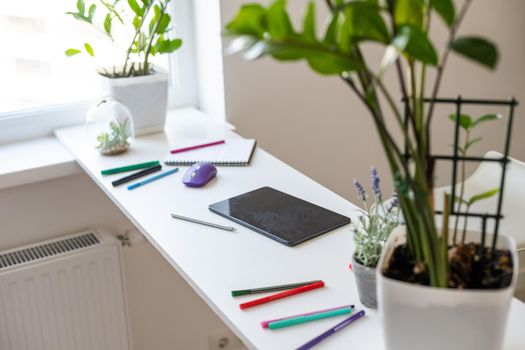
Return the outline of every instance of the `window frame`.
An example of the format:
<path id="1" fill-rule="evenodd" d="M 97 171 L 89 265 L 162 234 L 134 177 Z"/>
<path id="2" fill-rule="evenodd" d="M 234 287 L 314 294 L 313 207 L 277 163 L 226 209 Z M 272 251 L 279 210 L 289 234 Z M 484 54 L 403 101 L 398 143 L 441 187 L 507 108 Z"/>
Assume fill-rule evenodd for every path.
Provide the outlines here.
<path id="1" fill-rule="evenodd" d="M 83 123 L 88 108 L 95 103 L 95 99 L 82 100 L 59 104 L 52 104 L 0 113 L 0 145 L 20 141 L 41 137 L 50 136 L 55 129 Z M 184 38 L 183 47 L 174 53 L 169 55 L 169 70 L 170 80 L 168 94 L 168 109 L 198 106 L 198 92 L 196 74 L 197 69 L 195 65 L 195 51 L 193 42 L 194 34 L 194 28 L 193 21 L 194 17 L 192 0 L 174 0 L 169 4 L 170 14 L 175 20 L 175 36 Z"/>

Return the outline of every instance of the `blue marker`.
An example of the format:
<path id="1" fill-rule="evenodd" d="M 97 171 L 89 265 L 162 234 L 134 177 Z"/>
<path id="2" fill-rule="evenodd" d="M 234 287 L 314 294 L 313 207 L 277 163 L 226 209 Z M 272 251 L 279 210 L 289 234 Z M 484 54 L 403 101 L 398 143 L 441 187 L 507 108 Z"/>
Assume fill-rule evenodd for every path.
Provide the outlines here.
<path id="1" fill-rule="evenodd" d="M 179 168 L 175 168 L 170 170 L 169 170 L 160 174 L 156 175 L 142 181 L 128 186 L 127 188 L 128 190 L 132 190 L 139 187 L 147 184 L 177 172 Z"/>

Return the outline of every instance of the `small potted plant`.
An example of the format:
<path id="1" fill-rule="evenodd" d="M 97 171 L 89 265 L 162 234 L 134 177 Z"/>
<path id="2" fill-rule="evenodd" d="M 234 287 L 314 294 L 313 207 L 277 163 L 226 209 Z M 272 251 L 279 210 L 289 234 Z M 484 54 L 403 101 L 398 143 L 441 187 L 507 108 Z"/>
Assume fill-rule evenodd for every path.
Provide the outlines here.
<path id="1" fill-rule="evenodd" d="M 171 39 L 169 33 L 172 28 L 171 17 L 168 13 L 169 0 L 135 0 L 108 2 L 100 0 L 87 5 L 84 0 L 76 0 L 76 10 L 65 13 L 82 22 L 94 27 L 106 37 L 112 44 L 117 52 L 120 47 L 126 48 L 122 52 L 122 59 L 120 63 L 114 62 L 113 66 L 101 68 L 97 71 L 101 78 L 102 87 L 106 96 L 113 96 L 131 110 L 136 135 L 163 131 L 167 109 L 168 77 L 167 72 L 151 63 L 151 58 L 156 55 L 172 53 L 181 47 L 183 41 L 177 38 Z M 84 53 L 94 57 L 96 50 L 90 43 L 84 43 L 82 49 L 70 48 L 65 51 L 66 56 L 73 56 L 77 54 Z"/>
<path id="2" fill-rule="evenodd" d="M 352 226 L 355 248 L 352 260 L 351 268 L 355 275 L 356 282 L 360 300 L 363 305 L 370 308 L 377 308 L 376 279 L 376 268 L 386 241 L 393 229 L 400 224 L 400 211 L 398 205 L 398 200 L 395 195 L 388 203 L 383 201 L 380 186 L 380 179 L 376 168 L 373 167 L 371 171 L 372 179 L 371 186 L 373 201 L 370 205 L 368 202 L 368 196 L 362 184 L 355 180 L 354 183 L 358 198 L 362 201 L 364 209 L 361 212 L 357 223 Z"/>
<path id="3" fill-rule="evenodd" d="M 89 109 L 86 115 L 86 129 L 88 142 L 103 155 L 117 155 L 126 152 L 129 148 L 134 139 L 133 119 L 128 108 L 112 97 L 106 97 Z"/>

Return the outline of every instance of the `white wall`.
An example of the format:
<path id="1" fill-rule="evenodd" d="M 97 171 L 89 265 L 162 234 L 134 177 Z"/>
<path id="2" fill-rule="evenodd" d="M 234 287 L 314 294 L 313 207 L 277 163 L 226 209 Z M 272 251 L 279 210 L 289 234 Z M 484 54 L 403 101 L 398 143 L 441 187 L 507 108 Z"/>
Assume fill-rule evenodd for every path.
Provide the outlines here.
<path id="1" fill-rule="evenodd" d="M 255 62 L 246 62 L 238 55 L 225 57 L 224 62 L 226 105 L 227 117 L 243 136 L 257 138 L 261 146 L 322 184 L 351 200 L 356 199 L 351 183 L 354 176 L 368 182 L 370 165 L 377 165 L 384 177 L 388 179 L 388 169 L 371 118 L 348 88 L 336 78 L 323 77 L 312 73 L 304 63 L 278 63 L 268 59 L 262 59 Z M 454 56 L 450 57 L 440 95 L 444 97 L 454 97 L 461 93 L 462 97 L 503 99 L 513 95 L 525 105 L 525 43 L 523 36 L 525 25 L 522 16 L 525 12 L 525 1 L 519 0 L 494 1 L 490 0 L 473 1 L 469 14 L 459 33 L 485 35 L 499 44 L 501 59 L 496 72 L 492 72 Z M 453 111 L 440 109 L 436 115 L 433 132 L 436 152 L 448 152 L 451 134 L 447 115 Z M 479 130 L 485 141 L 477 150 L 480 155 L 489 149 L 498 147 L 503 141 L 503 123 L 489 125 Z M 518 137 L 517 129 L 523 132 L 525 125 L 523 107 L 518 107 L 511 155 L 525 160 L 525 139 Z M 243 1 L 222 0 L 221 4 L 222 22 L 227 23 L 234 15 Z M 299 20 L 307 0 L 287 1 L 295 20 Z M 442 43 L 446 36 L 439 19 L 435 18 L 433 22 L 437 41 Z M 383 52 L 376 47 L 368 47 L 366 51 L 377 63 Z M 444 169 L 438 172 L 441 184 L 450 182 L 449 172 Z M 388 74 L 386 83 L 394 88 L 393 74 Z M 469 110 L 475 115 L 495 110 Z M 324 1 L 316 0 L 318 7 L 323 9 Z"/>
<path id="2" fill-rule="evenodd" d="M 192 289 L 148 242 L 131 248 L 124 248 L 124 265 L 132 336 L 135 349 L 171 350 L 176 349 L 200 350 L 208 348 L 208 335 L 227 328 Z M 0 250 L 81 231 L 91 227 L 102 228 L 116 234 L 121 234 L 133 226 L 94 183 L 85 175 L 78 175 L 2 190 L 0 192 Z"/>

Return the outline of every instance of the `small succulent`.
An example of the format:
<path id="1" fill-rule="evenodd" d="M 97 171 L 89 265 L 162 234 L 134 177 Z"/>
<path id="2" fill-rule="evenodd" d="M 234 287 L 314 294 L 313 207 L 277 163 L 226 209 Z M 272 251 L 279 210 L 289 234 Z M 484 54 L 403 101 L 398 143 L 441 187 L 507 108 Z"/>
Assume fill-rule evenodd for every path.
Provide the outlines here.
<path id="1" fill-rule="evenodd" d="M 355 251 L 354 256 L 355 261 L 367 267 L 376 267 L 385 243 L 392 230 L 401 223 L 399 205 L 398 199 L 396 195 L 389 201 L 383 203 L 382 196 L 382 192 L 380 186 L 380 178 L 376 168 L 372 166 L 371 173 L 371 188 L 373 196 L 373 201 L 369 206 L 367 194 L 362 184 L 354 179 L 354 184 L 358 197 L 363 203 L 364 207 L 357 223 L 353 225 L 352 230 L 354 234 Z"/>
<path id="2" fill-rule="evenodd" d="M 129 139 L 132 133 L 130 119 L 123 117 L 109 123 L 110 132 L 103 132 L 98 135 L 97 138 L 98 145 L 96 147 L 101 153 L 106 154 L 116 154 L 125 152 L 129 147 Z"/>

